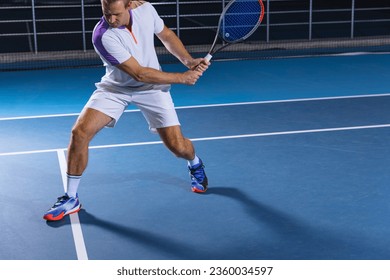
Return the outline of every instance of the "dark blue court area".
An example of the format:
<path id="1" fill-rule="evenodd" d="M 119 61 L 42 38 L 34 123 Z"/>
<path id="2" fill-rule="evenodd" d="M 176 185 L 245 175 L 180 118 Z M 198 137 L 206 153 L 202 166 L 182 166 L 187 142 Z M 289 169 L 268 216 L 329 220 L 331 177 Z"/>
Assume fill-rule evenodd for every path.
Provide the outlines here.
<path id="1" fill-rule="evenodd" d="M 185 161 L 176 158 L 162 145 L 158 136 L 150 133 L 141 113 L 135 108 L 129 108 L 115 128 L 102 130 L 91 143 L 89 164 L 80 184 L 79 194 L 83 209 L 59 222 L 45 222 L 42 218 L 44 213 L 64 191 L 63 177 L 66 170 L 66 151 L 72 125 L 105 69 L 95 68 L 0 73 L 0 231 L 0 260 L 67 260 L 80 259 L 103 260 L 208 260 L 249 260 L 385 260 L 390 259 L 390 148 L 390 69 L 390 54 L 362 55 L 246 61 L 215 61 L 195 86 L 173 86 L 172 93 L 185 135 L 193 140 L 198 154 L 203 159 L 209 179 L 209 191 L 204 194 L 192 194 Z M 162 65 L 166 71 L 184 71 L 180 65 Z"/>

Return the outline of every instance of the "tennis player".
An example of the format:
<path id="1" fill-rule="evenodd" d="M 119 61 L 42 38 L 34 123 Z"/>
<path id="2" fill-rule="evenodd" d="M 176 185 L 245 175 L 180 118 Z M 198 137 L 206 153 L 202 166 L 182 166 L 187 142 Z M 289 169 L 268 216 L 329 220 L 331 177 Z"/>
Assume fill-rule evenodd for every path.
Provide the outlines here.
<path id="1" fill-rule="evenodd" d="M 152 132 L 158 133 L 164 144 L 175 156 L 187 160 L 191 182 L 191 188 L 193 192 L 202 193 L 207 190 L 208 181 L 202 160 L 196 155 L 192 142 L 183 136 L 179 122 L 170 93 L 170 84 L 177 84 L 194 85 L 208 67 L 210 63 L 203 58 L 194 59 L 188 52 L 181 41 L 174 32 L 165 26 L 163 21 L 151 4 L 145 1 L 117 0 L 101 0 L 103 16 L 94 28 L 92 41 L 95 49 L 106 67 L 106 72 L 100 82 L 96 83 L 96 89 L 89 99 L 72 129 L 67 158 L 67 192 L 44 214 L 43 218 L 50 221 L 60 220 L 66 215 L 80 211 L 81 206 L 77 192 L 81 177 L 87 166 L 89 143 L 99 130 L 105 127 L 113 127 L 129 104 L 135 104 L 143 114 Z M 163 43 L 167 50 L 190 70 L 180 73 L 165 72 L 161 70 L 156 53 L 154 43 L 154 34 Z"/>

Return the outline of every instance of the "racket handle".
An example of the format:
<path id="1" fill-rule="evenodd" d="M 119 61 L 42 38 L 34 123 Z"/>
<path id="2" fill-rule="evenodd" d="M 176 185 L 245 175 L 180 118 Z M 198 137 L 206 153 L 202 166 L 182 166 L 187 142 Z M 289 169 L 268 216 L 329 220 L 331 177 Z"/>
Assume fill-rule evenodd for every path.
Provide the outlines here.
<path id="1" fill-rule="evenodd" d="M 208 61 L 210 61 L 212 57 L 212 55 L 211 54 L 207 54 L 204 58 Z"/>

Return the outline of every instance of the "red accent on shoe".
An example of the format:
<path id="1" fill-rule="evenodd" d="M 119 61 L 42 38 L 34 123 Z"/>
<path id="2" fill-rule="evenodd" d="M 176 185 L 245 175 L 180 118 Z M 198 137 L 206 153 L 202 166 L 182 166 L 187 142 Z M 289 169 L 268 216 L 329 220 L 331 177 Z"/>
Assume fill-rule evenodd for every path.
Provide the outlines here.
<path id="1" fill-rule="evenodd" d="M 198 193 L 205 193 L 207 191 L 207 187 L 205 188 L 203 189 L 205 190 L 201 190 L 195 187 L 193 187 L 191 188 L 193 192 Z"/>
<path id="2" fill-rule="evenodd" d="M 43 216 L 43 219 L 50 221 L 56 221 L 61 220 L 64 216 L 64 212 L 61 212 L 59 215 L 55 216 L 52 215 L 54 214 L 48 214 Z"/>
<path id="3" fill-rule="evenodd" d="M 64 218 L 64 216 L 75 213 L 79 212 L 81 209 L 81 204 L 80 207 L 72 212 L 65 214 L 63 213 L 65 212 L 62 212 L 58 215 L 57 216 L 53 216 L 53 214 L 48 214 L 43 216 L 43 219 L 50 221 L 56 221 L 60 220 Z"/>

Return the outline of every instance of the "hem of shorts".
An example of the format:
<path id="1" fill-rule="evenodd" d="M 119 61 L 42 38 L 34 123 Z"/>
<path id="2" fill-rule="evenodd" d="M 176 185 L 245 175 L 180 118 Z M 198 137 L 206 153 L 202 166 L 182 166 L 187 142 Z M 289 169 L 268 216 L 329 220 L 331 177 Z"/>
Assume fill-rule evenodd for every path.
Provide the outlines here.
<path id="1" fill-rule="evenodd" d="M 159 133 L 157 131 L 158 128 L 165 128 L 175 126 L 181 126 L 181 124 L 179 123 L 174 123 L 176 124 L 172 124 L 156 127 L 149 127 L 150 132 L 154 133 L 155 134 Z"/>

